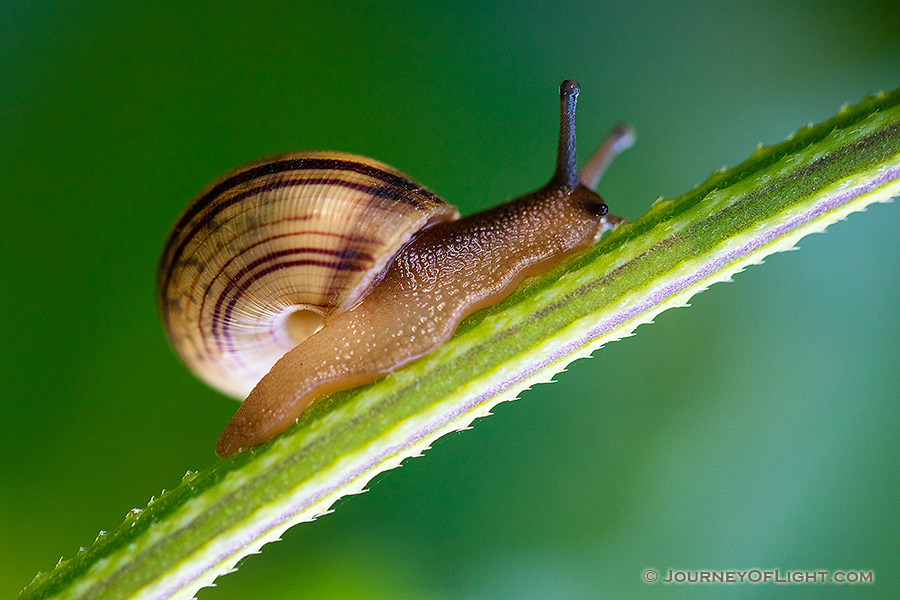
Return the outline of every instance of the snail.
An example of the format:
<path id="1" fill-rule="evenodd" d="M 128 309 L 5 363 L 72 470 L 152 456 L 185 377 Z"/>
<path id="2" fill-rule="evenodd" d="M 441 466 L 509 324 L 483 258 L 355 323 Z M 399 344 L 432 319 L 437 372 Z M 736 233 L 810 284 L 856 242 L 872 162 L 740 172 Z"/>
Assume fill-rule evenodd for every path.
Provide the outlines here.
<path id="1" fill-rule="evenodd" d="M 317 396 L 369 383 L 425 355 L 449 339 L 463 318 L 479 309 L 498 303 L 526 277 L 549 269 L 573 252 L 588 247 L 619 222 L 594 189 L 611 158 L 633 143 L 633 131 L 623 124 L 613 129 L 579 174 L 576 161 L 574 112 L 580 85 L 569 79 L 560 85 L 561 122 L 555 175 L 546 186 L 494 208 L 459 219 L 458 210 L 389 165 L 350 153 L 302 152 L 279 155 L 243 165 L 207 187 L 180 217 L 165 243 L 157 278 L 159 301 L 167 337 L 183 361 L 203 381 L 227 394 L 245 399 L 218 439 L 215 453 L 223 458 L 243 448 L 262 443 L 289 427 Z"/>

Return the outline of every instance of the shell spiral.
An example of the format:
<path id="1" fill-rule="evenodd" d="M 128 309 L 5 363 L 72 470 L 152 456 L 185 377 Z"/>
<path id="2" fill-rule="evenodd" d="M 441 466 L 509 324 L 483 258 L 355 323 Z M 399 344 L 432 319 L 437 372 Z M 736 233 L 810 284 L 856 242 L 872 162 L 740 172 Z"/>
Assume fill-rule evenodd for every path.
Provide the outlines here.
<path id="1" fill-rule="evenodd" d="M 279 155 L 244 165 L 208 186 L 183 213 L 169 236 L 160 261 L 157 282 L 160 307 L 168 339 L 187 366 L 211 386 L 238 398 L 244 398 L 276 361 L 332 314 L 354 306 L 390 263 L 396 253 L 420 230 L 436 222 L 458 218 L 456 209 L 398 171 L 382 163 L 356 155 L 330 152 L 310 152 Z"/>

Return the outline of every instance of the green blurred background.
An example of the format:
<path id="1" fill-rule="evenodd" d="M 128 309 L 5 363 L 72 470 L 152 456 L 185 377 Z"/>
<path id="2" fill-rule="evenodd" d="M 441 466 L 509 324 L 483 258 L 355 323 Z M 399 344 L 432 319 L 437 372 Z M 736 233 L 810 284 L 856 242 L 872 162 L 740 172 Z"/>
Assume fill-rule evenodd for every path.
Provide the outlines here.
<path id="1" fill-rule="evenodd" d="M 154 298 L 155 262 L 169 228 L 193 194 L 223 171 L 258 156 L 296 149 L 339 149 L 377 157 L 411 175 L 468 213 L 542 185 L 553 169 L 557 129 L 557 85 L 566 77 L 582 82 L 578 121 L 583 158 L 616 119 L 635 123 L 639 144 L 617 161 L 600 187 L 613 212 L 635 219 L 658 197 L 684 193 L 720 166 L 740 163 L 760 142 L 775 143 L 808 121 L 820 121 L 866 94 L 900 85 L 900 11 L 896 2 L 593 2 L 565 4 L 445 3 L 272 4 L 206 3 L 164 8 L 144 2 L 0 3 L 0 167 L 3 183 L 1 419 L 8 436 L 0 446 L 0 597 L 11 597 L 36 574 L 119 524 L 127 511 L 179 482 L 184 472 L 214 464 L 213 441 L 237 406 L 194 380 L 170 352 L 159 325 Z M 900 593 L 900 317 L 900 206 L 879 204 L 755 268 L 695 298 L 691 309 L 666 312 L 631 339 L 614 344 L 475 424 L 474 430 L 442 439 L 423 457 L 376 478 L 369 493 L 341 500 L 332 515 L 301 526 L 198 597 L 202 600 L 249 598 L 520 598 L 897 597 Z M 874 569 L 874 586 L 671 586 L 643 584 L 642 571 L 671 569 Z"/>

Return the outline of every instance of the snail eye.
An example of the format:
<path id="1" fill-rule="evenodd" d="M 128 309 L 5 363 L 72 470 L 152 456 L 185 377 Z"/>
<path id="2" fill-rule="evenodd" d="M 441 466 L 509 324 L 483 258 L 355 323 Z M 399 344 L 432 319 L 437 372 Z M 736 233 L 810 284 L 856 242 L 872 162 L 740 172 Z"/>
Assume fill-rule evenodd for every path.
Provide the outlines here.
<path id="1" fill-rule="evenodd" d="M 588 201 L 585 207 L 588 213 L 594 216 L 599 217 L 606 215 L 608 211 L 608 207 L 605 203 L 601 202 L 593 201 Z"/>

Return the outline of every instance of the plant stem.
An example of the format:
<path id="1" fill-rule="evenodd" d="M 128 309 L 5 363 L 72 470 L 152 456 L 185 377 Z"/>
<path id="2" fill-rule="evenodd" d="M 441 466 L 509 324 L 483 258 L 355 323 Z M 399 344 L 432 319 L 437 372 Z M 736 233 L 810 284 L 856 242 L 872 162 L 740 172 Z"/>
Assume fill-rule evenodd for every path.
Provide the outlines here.
<path id="1" fill-rule="evenodd" d="M 325 398 L 303 414 L 297 425 L 267 444 L 240 453 L 202 473 L 187 474 L 179 487 L 129 514 L 124 523 L 110 534 L 101 534 L 92 546 L 32 581 L 20 598 L 188 598 L 288 528 L 322 514 L 341 496 L 360 492 L 373 476 L 423 452 L 440 435 L 464 428 L 499 402 L 513 399 L 528 386 L 547 381 L 570 362 L 628 334 L 666 308 L 683 305 L 694 294 L 775 252 L 791 248 L 800 238 L 876 201 L 886 201 L 900 190 L 900 90 L 871 97 L 819 125 L 804 128 L 783 143 L 760 149 L 736 168 L 714 174 L 698 188 L 673 200 L 658 202 L 638 221 L 620 227 L 596 246 L 548 274 L 532 280 L 497 307 L 480 312 L 463 323 L 453 340 L 428 356 L 374 384 Z"/>

